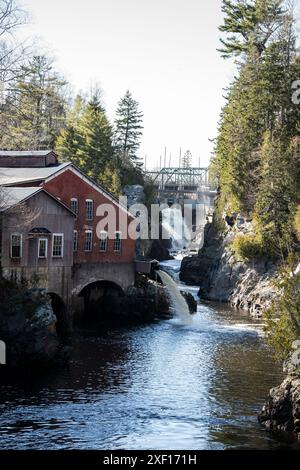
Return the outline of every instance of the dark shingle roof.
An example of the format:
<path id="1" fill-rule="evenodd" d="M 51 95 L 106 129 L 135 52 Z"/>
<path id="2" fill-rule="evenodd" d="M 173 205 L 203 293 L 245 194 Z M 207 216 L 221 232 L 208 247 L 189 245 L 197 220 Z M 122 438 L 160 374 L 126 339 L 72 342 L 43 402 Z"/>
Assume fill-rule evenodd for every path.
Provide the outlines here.
<path id="1" fill-rule="evenodd" d="M 61 170 L 66 167 L 70 165 L 70 163 L 63 163 L 59 165 L 51 167 L 26 168 L 14 168 L 0 167 L 0 185 L 10 185 L 17 184 L 28 183 L 36 181 L 42 181 L 53 175 Z"/>
<path id="2" fill-rule="evenodd" d="M 23 151 L 1 151 L 0 149 L 0 157 L 29 157 L 46 156 L 53 153 L 54 154 L 56 155 L 54 151 L 50 150 L 35 151 L 31 150 Z"/>

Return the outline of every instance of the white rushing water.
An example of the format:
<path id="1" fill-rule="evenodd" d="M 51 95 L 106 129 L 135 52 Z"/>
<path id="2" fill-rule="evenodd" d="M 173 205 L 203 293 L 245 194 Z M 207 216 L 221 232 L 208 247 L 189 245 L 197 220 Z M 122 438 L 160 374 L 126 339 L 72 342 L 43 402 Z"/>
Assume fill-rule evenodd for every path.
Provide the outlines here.
<path id="1" fill-rule="evenodd" d="M 189 245 L 191 240 L 191 233 L 184 220 L 181 209 L 178 207 L 170 207 L 172 208 L 167 208 L 162 211 L 162 223 L 163 229 L 165 233 L 164 237 L 171 239 L 172 243 L 172 249 L 178 251 L 186 249 Z"/>
<path id="2" fill-rule="evenodd" d="M 203 247 L 204 229 L 207 222 L 207 215 L 213 211 L 212 199 L 207 196 L 203 196 L 201 203 L 197 203 L 193 210 L 193 218 L 191 211 L 191 205 L 188 204 L 184 206 L 184 209 L 178 205 L 173 205 L 162 210 L 163 239 L 170 239 L 172 243 L 172 251 L 182 252 L 182 251 L 186 252 L 190 250 L 198 250 Z"/>
<path id="3" fill-rule="evenodd" d="M 183 323 L 188 324 L 192 324 L 192 317 L 190 313 L 189 308 L 186 301 L 182 295 L 176 283 L 169 274 L 159 269 L 158 273 L 161 279 L 167 290 L 168 296 L 173 310 L 176 317 L 180 319 Z"/>

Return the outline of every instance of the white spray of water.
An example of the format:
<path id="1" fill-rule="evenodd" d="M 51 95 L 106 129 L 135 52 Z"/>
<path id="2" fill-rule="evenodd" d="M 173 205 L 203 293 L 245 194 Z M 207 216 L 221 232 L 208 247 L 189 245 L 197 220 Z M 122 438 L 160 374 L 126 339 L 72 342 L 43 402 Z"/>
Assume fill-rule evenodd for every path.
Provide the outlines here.
<path id="1" fill-rule="evenodd" d="M 172 208 L 167 208 L 162 211 L 162 225 L 164 230 L 167 235 L 172 241 L 172 249 L 178 251 L 182 250 L 187 248 L 190 243 L 191 239 L 191 234 L 183 218 L 181 209 L 179 208 L 170 207 Z"/>
<path id="2" fill-rule="evenodd" d="M 158 273 L 161 279 L 167 290 L 168 296 L 175 315 L 179 318 L 186 324 L 192 324 L 192 317 L 189 310 L 187 303 L 180 292 L 176 282 L 172 279 L 170 275 L 163 271 L 159 269 Z"/>
<path id="3" fill-rule="evenodd" d="M 207 222 L 207 215 L 213 211 L 213 199 L 204 195 L 202 198 L 202 202 L 197 203 L 197 209 L 195 213 L 196 218 L 195 222 L 195 226 L 192 227 L 191 213 L 187 218 L 188 222 L 186 220 L 182 212 L 182 208 L 178 205 L 173 206 L 162 210 L 162 224 L 164 232 L 164 238 L 168 238 L 172 240 L 172 251 L 184 251 L 190 249 L 198 249 L 202 248 L 204 239 L 204 229 Z"/>

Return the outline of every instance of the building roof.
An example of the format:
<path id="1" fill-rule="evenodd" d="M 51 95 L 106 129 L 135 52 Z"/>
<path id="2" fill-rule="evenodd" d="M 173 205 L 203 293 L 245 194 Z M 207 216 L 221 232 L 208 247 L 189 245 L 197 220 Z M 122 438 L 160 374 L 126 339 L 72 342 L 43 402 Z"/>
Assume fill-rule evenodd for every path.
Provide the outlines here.
<path id="1" fill-rule="evenodd" d="M 0 149 L 0 157 L 29 157 L 46 156 L 50 154 L 52 154 L 56 155 L 56 153 L 52 150 L 48 150 L 36 151 L 32 150 L 22 151 L 1 151 Z"/>
<path id="2" fill-rule="evenodd" d="M 31 229 L 29 233 L 31 236 L 31 234 L 34 235 L 50 235 L 51 233 L 47 228 L 43 227 L 36 227 L 32 229 Z"/>
<path id="3" fill-rule="evenodd" d="M 56 203 L 62 206 L 75 217 L 77 217 L 75 213 L 63 203 L 52 195 L 52 194 L 40 187 L 0 187 L 0 212 L 3 212 L 24 202 L 40 192 L 42 192 L 53 199 Z"/>
<path id="4" fill-rule="evenodd" d="M 37 187 L 28 187 L 24 188 L 0 188 L 0 210 L 6 210 L 33 196 L 35 194 L 41 191 L 41 188 Z"/>
<path id="5" fill-rule="evenodd" d="M 29 167 L 18 168 L 14 168 L 0 167 L 0 185 L 5 186 L 28 183 L 39 181 L 43 181 L 52 176 L 56 173 L 67 167 L 71 165 L 70 163 L 63 163 L 56 166 L 50 167 L 28 168 Z"/>
<path id="6" fill-rule="evenodd" d="M 134 215 L 112 195 L 86 175 L 71 163 L 67 162 L 56 166 L 51 167 L 33 168 L 16 168 L 0 167 L 0 186 L 9 186 L 34 183 L 37 182 L 45 182 L 49 181 L 65 171 L 67 168 L 76 174 L 109 200 L 114 204 L 124 211 L 133 219 Z"/>

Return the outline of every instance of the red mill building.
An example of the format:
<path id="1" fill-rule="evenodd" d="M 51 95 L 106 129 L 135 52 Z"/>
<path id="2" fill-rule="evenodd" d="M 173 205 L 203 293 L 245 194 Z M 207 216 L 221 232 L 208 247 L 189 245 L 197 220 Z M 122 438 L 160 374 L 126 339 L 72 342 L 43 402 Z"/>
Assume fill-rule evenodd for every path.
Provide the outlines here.
<path id="1" fill-rule="evenodd" d="M 88 290 L 101 285 L 112 286 L 123 290 L 135 283 L 135 241 L 124 236 L 124 222 L 121 224 L 120 215 L 127 226 L 133 219 L 129 212 L 110 194 L 70 163 L 59 163 L 56 155 L 53 151 L 15 152 L 0 151 L 0 186 L 11 189 L 11 196 L 5 188 L 6 199 L 11 199 L 8 205 L 12 205 L 17 193 L 24 195 L 24 188 L 28 188 L 30 196 L 30 206 L 36 206 L 34 211 L 40 212 L 43 221 L 33 220 L 30 227 L 23 220 L 26 230 L 17 228 L 23 224 L 21 220 L 15 228 L 11 228 L 2 241 L 2 270 L 9 276 L 30 278 L 33 270 L 41 281 L 41 287 L 46 287 L 49 292 L 56 294 L 66 303 L 70 304 L 71 298 L 74 306 L 81 302 Z M 101 218 L 96 215 L 97 208 L 103 204 L 112 205 L 116 211 L 116 224 L 113 236 L 104 230 L 97 237 L 96 228 Z M 65 254 L 70 251 L 69 240 L 70 223 L 72 227 L 72 248 L 63 270 Z M 61 213 L 65 211 L 65 224 L 61 225 L 61 220 L 55 216 L 54 206 Z M 44 189 L 44 193 L 35 193 L 34 188 Z M 70 263 L 73 269 L 71 275 L 69 269 Z M 15 189 L 23 187 L 23 192 Z M 17 241 L 20 246 L 16 247 Z"/>

